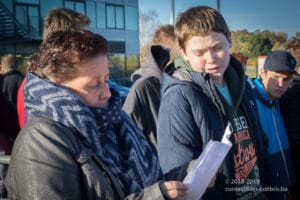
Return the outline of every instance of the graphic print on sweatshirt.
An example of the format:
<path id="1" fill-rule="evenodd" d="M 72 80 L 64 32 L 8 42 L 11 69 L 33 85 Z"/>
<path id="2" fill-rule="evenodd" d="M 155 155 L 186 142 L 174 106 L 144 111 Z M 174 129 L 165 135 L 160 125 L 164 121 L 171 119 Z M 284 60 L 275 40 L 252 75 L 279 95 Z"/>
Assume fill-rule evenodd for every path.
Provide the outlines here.
<path id="1" fill-rule="evenodd" d="M 234 163 L 235 175 L 234 179 L 230 181 L 231 186 L 235 188 L 237 200 L 246 200 L 254 198 L 261 193 L 259 190 L 261 187 L 259 172 L 259 169 L 257 165 L 257 153 L 253 141 L 249 132 L 248 124 L 246 118 L 240 115 L 233 118 L 234 128 L 234 132 L 232 135 L 232 143 L 233 157 Z"/>

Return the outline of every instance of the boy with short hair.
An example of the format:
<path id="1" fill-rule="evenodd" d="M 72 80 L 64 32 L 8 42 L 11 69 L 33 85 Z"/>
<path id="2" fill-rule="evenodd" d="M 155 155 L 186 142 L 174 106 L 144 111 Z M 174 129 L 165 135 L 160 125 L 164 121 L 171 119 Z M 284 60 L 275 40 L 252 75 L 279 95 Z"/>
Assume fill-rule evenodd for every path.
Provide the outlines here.
<path id="1" fill-rule="evenodd" d="M 268 54 L 263 67 L 260 72 L 260 77 L 255 79 L 253 82 L 254 86 L 253 89 L 256 99 L 256 104 L 258 109 L 259 119 L 264 131 L 264 132 L 269 140 L 269 145 L 268 152 L 270 156 L 271 165 L 275 175 L 273 178 L 273 186 L 286 189 L 284 191 L 279 192 L 271 199 L 276 199 L 283 200 L 287 199 L 288 191 L 294 183 L 294 179 L 295 175 L 294 166 L 291 156 L 288 138 L 283 120 L 281 114 L 279 104 L 279 99 L 286 91 L 292 81 L 295 70 L 296 61 L 291 54 L 283 50 L 277 50 Z"/>
<path id="2" fill-rule="evenodd" d="M 179 46 L 179 54 L 174 63 L 176 70 L 171 76 L 165 74 L 162 86 L 162 97 L 158 119 L 158 154 L 163 171 L 167 172 L 198 157 L 209 140 L 221 140 L 227 124 L 231 122 L 232 134 L 230 139 L 233 145 L 218 172 L 215 186 L 207 191 L 204 198 L 213 199 L 265 199 L 266 195 L 260 189 L 266 185 L 266 146 L 267 140 L 263 136 L 256 113 L 256 109 L 250 86 L 246 82 L 243 65 L 230 55 L 230 49 L 232 42 L 230 31 L 222 15 L 215 9 L 204 6 L 200 6 L 191 8 L 179 15 L 176 21 L 175 30 Z"/>
<path id="3" fill-rule="evenodd" d="M 5 54 L 1 59 L 1 64 L 3 79 L 1 86 L 1 89 L 4 94 L 7 97 L 8 101 L 12 104 L 14 108 L 16 108 L 17 100 L 17 94 L 19 86 L 20 86 L 23 79 L 23 75 L 22 74 L 19 70 L 19 64 L 16 55 L 12 54 Z"/>
<path id="4" fill-rule="evenodd" d="M 52 33 L 59 30 L 68 30 L 73 31 L 86 29 L 89 25 L 90 23 L 90 19 L 85 15 L 77 12 L 70 9 L 64 8 L 56 8 L 50 10 L 44 20 L 44 24 L 43 39 L 44 40 Z"/>

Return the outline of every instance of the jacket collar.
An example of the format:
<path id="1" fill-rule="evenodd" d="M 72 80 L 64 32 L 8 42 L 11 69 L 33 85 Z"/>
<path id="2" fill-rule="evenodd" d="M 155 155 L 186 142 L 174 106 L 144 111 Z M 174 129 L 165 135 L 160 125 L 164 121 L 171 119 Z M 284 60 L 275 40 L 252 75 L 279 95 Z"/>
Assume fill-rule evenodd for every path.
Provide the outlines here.
<path id="1" fill-rule="evenodd" d="M 278 98 L 270 99 L 269 98 L 264 87 L 262 83 L 261 78 L 257 78 L 253 81 L 254 85 L 254 89 L 253 87 L 254 92 L 254 96 L 258 99 L 266 106 L 270 107 L 277 106 L 279 104 L 279 100 Z"/>
<path id="2" fill-rule="evenodd" d="M 226 70 L 224 74 L 224 77 L 228 86 L 230 93 L 232 97 L 233 103 L 236 106 L 240 104 L 245 88 L 245 84 L 246 78 L 245 74 L 244 69 L 241 63 L 231 56 L 229 65 Z M 178 73 L 180 71 L 184 72 L 190 75 L 190 80 L 186 79 L 186 81 L 194 82 L 194 83 L 202 88 L 204 92 L 209 89 L 207 84 L 213 85 L 213 82 L 208 73 L 202 72 L 194 72 L 189 62 L 185 61 L 181 56 L 178 56 L 175 60 L 175 65 L 176 71 L 172 74 L 176 76 L 176 72 Z M 174 80 L 172 84 L 175 84 Z"/>
<path id="3" fill-rule="evenodd" d="M 162 78 L 162 70 L 169 60 L 169 49 L 167 49 L 159 45 L 155 45 L 151 46 L 150 50 L 146 58 L 145 59 L 144 64 L 142 67 L 142 76 L 147 77 L 152 76 L 157 77 L 161 82 Z"/>

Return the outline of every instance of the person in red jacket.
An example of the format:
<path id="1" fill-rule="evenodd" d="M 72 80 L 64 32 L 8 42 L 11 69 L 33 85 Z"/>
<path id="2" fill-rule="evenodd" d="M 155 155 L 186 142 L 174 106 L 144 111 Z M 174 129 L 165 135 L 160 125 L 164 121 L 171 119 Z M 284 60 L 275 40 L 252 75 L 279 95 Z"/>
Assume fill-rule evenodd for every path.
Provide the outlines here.
<path id="1" fill-rule="evenodd" d="M 24 95 L 23 90 L 26 80 L 26 78 L 24 78 L 18 90 L 17 95 L 17 110 L 19 126 L 22 127 L 24 127 L 26 120 L 27 122 L 27 118 L 24 102 Z"/>

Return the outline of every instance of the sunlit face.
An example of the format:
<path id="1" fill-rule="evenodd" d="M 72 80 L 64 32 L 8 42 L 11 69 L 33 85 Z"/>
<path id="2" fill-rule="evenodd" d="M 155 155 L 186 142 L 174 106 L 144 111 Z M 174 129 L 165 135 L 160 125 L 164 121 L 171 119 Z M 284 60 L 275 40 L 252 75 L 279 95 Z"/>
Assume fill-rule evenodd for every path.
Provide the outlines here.
<path id="1" fill-rule="evenodd" d="M 193 70 L 199 72 L 204 72 L 209 73 L 211 77 L 214 81 L 216 85 L 220 85 L 220 86 L 224 84 L 223 75 L 228 66 L 230 58 L 230 54 L 229 50 L 231 46 L 231 42 L 221 33 L 213 32 L 208 33 L 210 34 L 204 35 L 194 36 L 185 42 L 185 49 L 180 49 L 180 52 L 184 59 L 190 63 Z"/>
<path id="2" fill-rule="evenodd" d="M 262 69 L 260 75 L 262 79 L 262 83 L 270 99 L 279 98 L 282 96 L 289 86 L 292 80 L 292 73 L 287 71 L 283 71 L 277 72 L 271 71 L 264 69 Z"/>
<path id="3" fill-rule="evenodd" d="M 68 88 L 79 95 L 89 107 L 107 107 L 111 94 L 108 84 L 109 76 L 108 60 L 106 55 L 99 55 L 94 58 L 88 60 L 77 64 L 79 69 L 78 76 L 70 81 L 65 81 L 61 84 Z"/>

